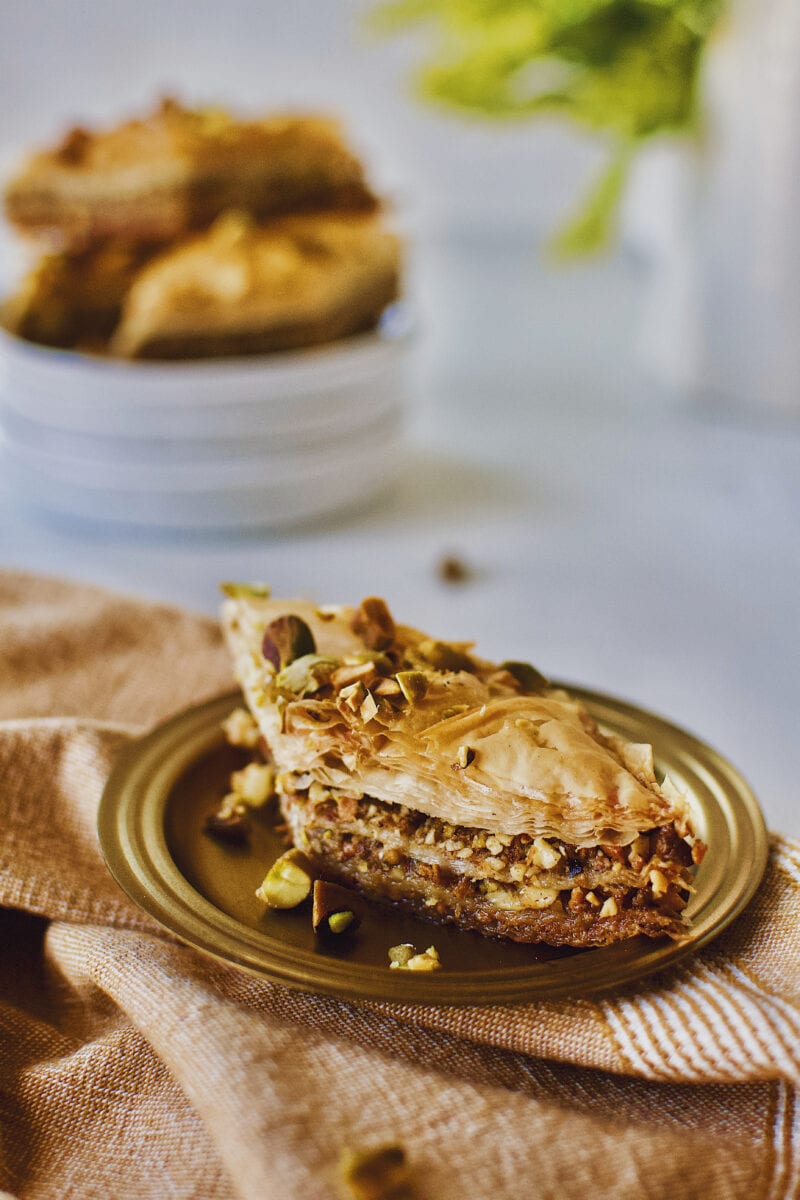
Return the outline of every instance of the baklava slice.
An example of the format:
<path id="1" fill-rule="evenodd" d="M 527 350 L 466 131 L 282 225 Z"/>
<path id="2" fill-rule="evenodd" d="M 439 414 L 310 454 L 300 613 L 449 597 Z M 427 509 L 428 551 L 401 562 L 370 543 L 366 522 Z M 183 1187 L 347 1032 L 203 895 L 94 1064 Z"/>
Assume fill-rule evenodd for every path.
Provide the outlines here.
<path id="1" fill-rule="evenodd" d="M 287 114 L 242 121 L 220 108 L 189 109 L 168 98 L 150 115 L 103 130 L 71 129 L 58 145 L 33 155 L 6 187 L 5 204 L 8 220 L 24 233 L 48 236 L 62 250 L 74 252 L 111 237 L 126 241 L 167 242 L 206 225 L 227 208 L 239 207 L 262 219 L 283 212 L 322 208 L 373 209 L 377 203 L 365 180 L 363 166 L 345 142 L 338 124 L 324 116 Z"/>
<path id="2" fill-rule="evenodd" d="M 323 878 L 353 887 L 376 901 L 400 905 L 423 917 L 495 937 L 573 947 L 599 946 L 637 935 L 683 937 L 687 931 L 683 913 L 692 888 L 693 869 L 705 849 L 693 834 L 688 801 L 669 781 L 657 782 L 650 745 L 634 745 L 600 730 L 585 707 L 524 662 L 495 664 L 477 657 L 468 644 L 438 641 L 393 620 L 383 601 L 371 596 L 358 607 L 318 608 L 308 602 L 274 600 L 239 587 L 229 587 L 221 618 L 245 698 L 274 759 L 280 807 L 294 844 L 310 858 Z"/>
<path id="3" fill-rule="evenodd" d="M 111 344 L 112 353 L 129 358 L 176 359 L 259 353 L 311 346 L 368 330 L 376 325 L 384 309 L 398 296 L 401 246 L 376 216 L 335 213 L 292 215 L 261 226 L 245 214 L 236 212 L 220 217 L 208 231 L 188 239 L 158 257 L 138 277 L 124 300 L 121 320 Z"/>
<path id="4" fill-rule="evenodd" d="M 23 279 L 17 290 L 4 304 L 0 316 L 3 325 L 18 336 L 33 342 L 59 348 L 102 352 L 119 320 L 124 299 L 136 276 L 158 251 L 158 246 L 109 241 L 76 255 L 48 254 L 42 257 Z"/>

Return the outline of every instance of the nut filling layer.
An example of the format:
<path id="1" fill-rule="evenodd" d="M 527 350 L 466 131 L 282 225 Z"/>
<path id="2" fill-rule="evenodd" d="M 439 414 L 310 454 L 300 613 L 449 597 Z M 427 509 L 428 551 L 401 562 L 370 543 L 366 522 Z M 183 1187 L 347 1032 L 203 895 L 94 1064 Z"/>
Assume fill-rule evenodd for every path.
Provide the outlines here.
<path id="1" fill-rule="evenodd" d="M 314 785 L 303 791 L 284 790 L 279 803 L 295 844 L 302 847 L 328 879 L 352 886 L 383 903 L 401 902 L 426 918 L 521 942 L 545 942 L 552 945 L 597 946 L 638 934 L 681 937 L 686 931 L 679 917 L 691 893 L 691 865 L 702 853 L 670 825 L 652 829 L 626 846 L 577 847 L 549 839 L 505 835 L 446 823 L 399 805 L 388 804 L 369 797 L 353 797 Z"/>

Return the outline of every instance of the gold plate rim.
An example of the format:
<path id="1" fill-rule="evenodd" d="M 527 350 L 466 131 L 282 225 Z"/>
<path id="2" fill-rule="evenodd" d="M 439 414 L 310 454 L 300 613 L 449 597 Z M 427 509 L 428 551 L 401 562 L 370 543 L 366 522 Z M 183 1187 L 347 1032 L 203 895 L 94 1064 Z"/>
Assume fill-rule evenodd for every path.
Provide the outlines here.
<path id="1" fill-rule="evenodd" d="M 110 872 L 128 896 L 171 934 L 206 954 L 275 983 L 349 1000 L 442 1006 L 508 1004 L 573 995 L 584 995 L 638 980 L 672 966 L 717 936 L 747 905 L 759 885 L 768 859 L 768 834 L 755 794 L 737 770 L 718 752 L 682 728 L 627 701 L 575 685 L 558 683 L 584 702 L 600 725 L 633 741 L 648 741 L 654 746 L 657 763 L 691 793 L 701 836 L 711 847 L 697 875 L 696 888 L 688 909 L 692 924 L 690 936 L 681 942 L 640 938 L 530 965 L 473 972 L 443 970 L 429 974 L 400 973 L 365 964 L 317 955 L 240 922 L 211 903 L 182 873 L 168 847 L 165 826 L 172 788 L 183 774 L 223 739 L 220 722 L 243 699 L 237 690 L 182 711 L 123 749 L 107 781 L 98 811 L 98 838 Z"/>

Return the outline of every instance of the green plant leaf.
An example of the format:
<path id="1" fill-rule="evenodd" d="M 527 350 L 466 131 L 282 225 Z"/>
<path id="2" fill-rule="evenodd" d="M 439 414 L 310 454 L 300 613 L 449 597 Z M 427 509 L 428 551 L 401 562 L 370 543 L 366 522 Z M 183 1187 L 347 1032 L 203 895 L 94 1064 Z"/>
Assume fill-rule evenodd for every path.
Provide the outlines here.
<path id="1" fill-rule="evenodd" d="M 392 34 L 420 26 L 429 48 L 416 79 L 419 92 L 426 101 L 492 120 L 519 120 L 547 113 L 559 114 L 625 147 L 599 179 L 577 217 L 555 239 L 560 252 L 572 254 L 598 248 L 610 234 L 633 152 L 644 140 L 664 131 L 689 131 L 696 125 L 697 83 L 704 47 L 722 12 L 725 0 L 388 0 L 373 11 L 371 26 Z"/>
<path id="2" fill-rule="evenodd" d="M 595 182 L 575 217 L 562 227 L 551 241 L 549 249 L 555 258 L 562 260 L 574 259 L 598 252 L 606 248 L 613 238 L 620 199 L 628 177 L 633 147 L 625 146 L 613 159 Z"/>

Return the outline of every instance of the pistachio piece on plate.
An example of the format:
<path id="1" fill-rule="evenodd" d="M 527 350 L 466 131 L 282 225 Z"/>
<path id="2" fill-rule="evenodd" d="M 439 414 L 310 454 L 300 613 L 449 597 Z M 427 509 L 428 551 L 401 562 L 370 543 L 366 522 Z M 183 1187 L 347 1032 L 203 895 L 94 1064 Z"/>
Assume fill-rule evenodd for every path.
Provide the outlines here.
<path id="1" fill-rule="evenodd" d="M 275 861 L 255 894 L 269 907 L 279 909 L 288 909 L 296 907 L 306 899 L 311 891 L 314 873 L 310 861 L 302 852 L 296 849 L 290 849 Z"/>
<path id="2" fill-rule="evenodd" d="M 440 969 L 441 963 L 438 953 L 433 945 L 423 952 L 418 953 L 413 945 L 407 944 L 402 944 L 389 949 L 390 968 L 404 970 L 428 972 Z"/>
<path id="3" fill-rule="evenodd" d="M 262 644 L 262 653 L 265 659 L 270 662 L 277 671 L 303 656 L 316 653 L 316 644 L 309 626 L 296 614 L 287 614 L 272 621 L 265 629 Z"/>
<path id="4" fill-rule="evenodd" d="M 246 812 L 243 807 L 239 809 L 232 809 L 228 812 L 218 811 L 212 813 L 207 816 L 204 823 L 205 832 L 220 840 L 234 844 L 242 844 L 247 840 L 248 830 L 248 824 Z"/>
<path id="5" fill-rule="evenodd" d="M 350 890 L 341 886 L 318 879 L 314 882 L 312 920 L 313 930 L 319 935 L 340 935 L 346 932 L 354 932 L 362 922 L 362 905 L 358 896 Z"/>
<path id="6" fill-rule="evenodd" d="M 404 943 L 390 948 L 388 954 L 391 966 L 395 968 L 405 967 L 410 959 L 415 955 L 416 949 L 412 944 Z"/>

